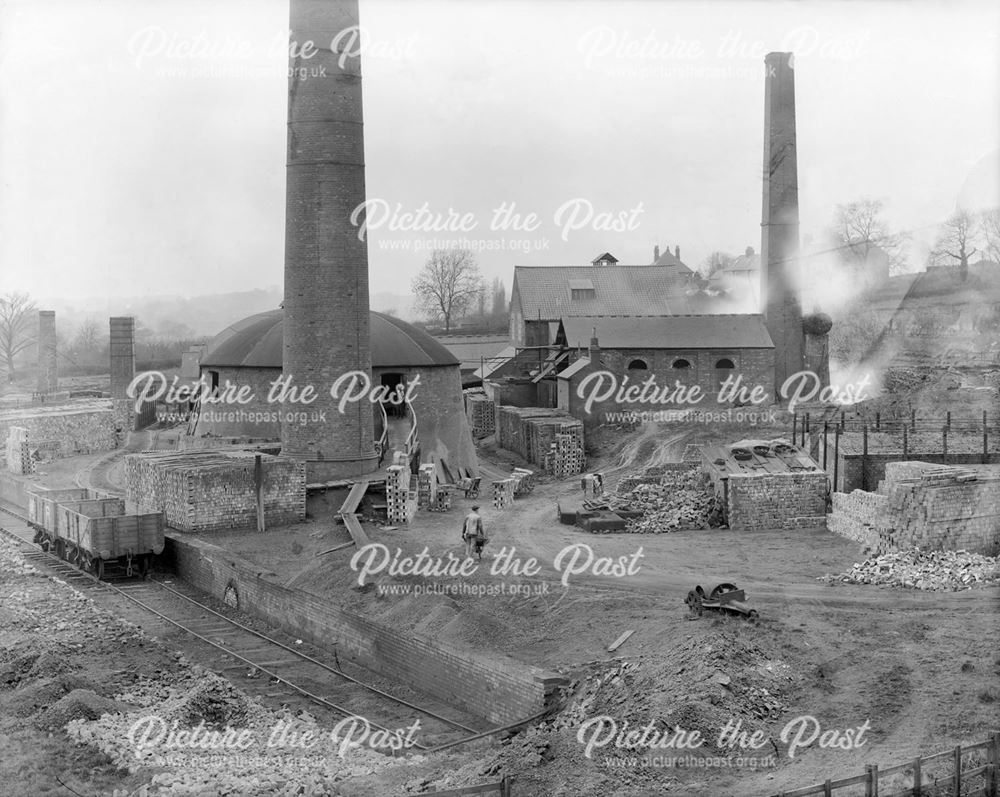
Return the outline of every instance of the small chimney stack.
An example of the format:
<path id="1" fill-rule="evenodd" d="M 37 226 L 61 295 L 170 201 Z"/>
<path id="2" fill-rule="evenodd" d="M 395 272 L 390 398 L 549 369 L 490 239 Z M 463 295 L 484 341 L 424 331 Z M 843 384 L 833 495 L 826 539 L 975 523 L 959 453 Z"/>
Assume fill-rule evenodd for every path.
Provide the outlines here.
<path id="1" fill-rule="evenodd" d="M 600 349 L 596 329 L 596 325 L 592 331 L 592 336 L 590 340 L 590 355 L 592 359 L 598 353 Z"/>
<path id="2" fill-rule="evenodd" d="M 657 244 L 654 247 L 654 263 L 655 263 L 659 260 L 660 256 L 660 248 Z"/>
<path id="3" fill-rule="evenodd" d="M 680 250 L 679 246 L 675 245 L 674 254 L 675 258 L 679 259 L 680 257 Z"/>
<path id="4" fill-rule="evenodd" d="M 57 344 L 55 311 L 41 309 L 38 313 L 37 376 L 37 391 L 41 393 L 55 392 L 58 388 L 57 365 Z"/>

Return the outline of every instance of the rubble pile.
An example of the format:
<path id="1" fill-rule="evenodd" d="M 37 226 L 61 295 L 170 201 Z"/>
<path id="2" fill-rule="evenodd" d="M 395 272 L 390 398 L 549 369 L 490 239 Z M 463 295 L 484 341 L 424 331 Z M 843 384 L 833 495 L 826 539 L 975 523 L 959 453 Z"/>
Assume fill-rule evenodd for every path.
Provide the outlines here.
<path id="1" fill-rule="evenodd" d="M 663 533 L 686 529 L 704 529 L 723 526 L 722 504 L 712 492 L 699 488 L 684 486 L 677 487 L 664 484 L 640 484 L 628 491 L 614 496 L 610 502 L 611 510 L 624 509 L 643 512 L 642 517 L 626 520 L 626 531 L 632 533 Z M 685 474 L 679 481 L 688 484 L 694 481 L 694 477 L 700 478 L 700 474 Z"/>
<path id="2" fill-rule="evenodd" d="M 828 574 L 819 578 L 830 583 L 839 582 L 895 586 L 922 590 L 951 591 L 970 589 L 978 585 L 1000 580 L 1000 564 L 997 557 L 989 557 L 964 551 L 926 551 L 916 548 L 876 556 L 855 564 L 849 572 L 837 575 Z"/>

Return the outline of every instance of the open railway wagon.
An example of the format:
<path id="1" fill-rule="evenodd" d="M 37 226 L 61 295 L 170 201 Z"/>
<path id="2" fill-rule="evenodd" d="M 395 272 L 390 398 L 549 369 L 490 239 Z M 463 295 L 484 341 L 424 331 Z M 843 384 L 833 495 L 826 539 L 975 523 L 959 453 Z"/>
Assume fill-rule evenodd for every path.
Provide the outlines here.
<path id="1" fill-rule="evenodd" d="M 164 518 L 162 513 L 125 514 L 123 500 L 115 498 L 96 498 L 86 489 L 34 490 L 28 492 L 28 520 L 35 533 L 35 541 L 46 550 L 52 550 L 62 558 L 100 578 L 104 577 L 106 566 L 113 565 L 127 576 L 138 574 L 145 577 L 150 570 L 153 556 L 160 554 L 164 547 Z"/>

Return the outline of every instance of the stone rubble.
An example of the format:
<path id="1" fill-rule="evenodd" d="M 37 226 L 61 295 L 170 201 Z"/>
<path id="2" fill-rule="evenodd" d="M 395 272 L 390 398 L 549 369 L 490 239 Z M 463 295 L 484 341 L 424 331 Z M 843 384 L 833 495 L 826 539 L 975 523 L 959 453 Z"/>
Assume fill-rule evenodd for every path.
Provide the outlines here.
<path id="1" fill-rule="evenodd" d="M 643 513 L 642 518 L 627 519 L 625 531 L 632 533 L 663 533 L 687 529 L 704 529 L 723 526 L 722 505 L 712 491 L 704 489 L 704 478 L 700 470 L 692 469 L 658 472 L 663 469 L 647 469 L 647 477 L 623 481 L 616 494 L 609 499 L 610 509 L 639 511 Z"/>
<path id="2" fill-rule="evenodd" d="M 828 574 L 819 578 L 831 583 L 875 584 L 925 590 L 946 591 L 958 591 L 1000 580 L 1000 564 L 997 557 L 989 557 L 965 551 L 926 551 L 916 548 L 872 557 L 861 563 L 855 563 L 850 571 L 838 575 Z"/>

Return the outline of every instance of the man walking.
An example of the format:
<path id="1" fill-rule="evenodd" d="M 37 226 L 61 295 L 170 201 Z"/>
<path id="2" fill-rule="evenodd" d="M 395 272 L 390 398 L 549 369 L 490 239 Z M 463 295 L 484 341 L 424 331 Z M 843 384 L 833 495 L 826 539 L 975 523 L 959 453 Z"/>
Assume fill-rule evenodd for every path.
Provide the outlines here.
<path id="1" fill-rule="evenodd" d="M 464 518 L 462 533 L 462 538 L 466 545 L 466 556 L 471 558 L 474 552 L 478 552 L 481 557 L 482 544 L 477 544 L 477 540 L 485 539 L 483 528 L 482 518 L 478 513 L 480 506 L 474 505 L 469 514 Z"/>

